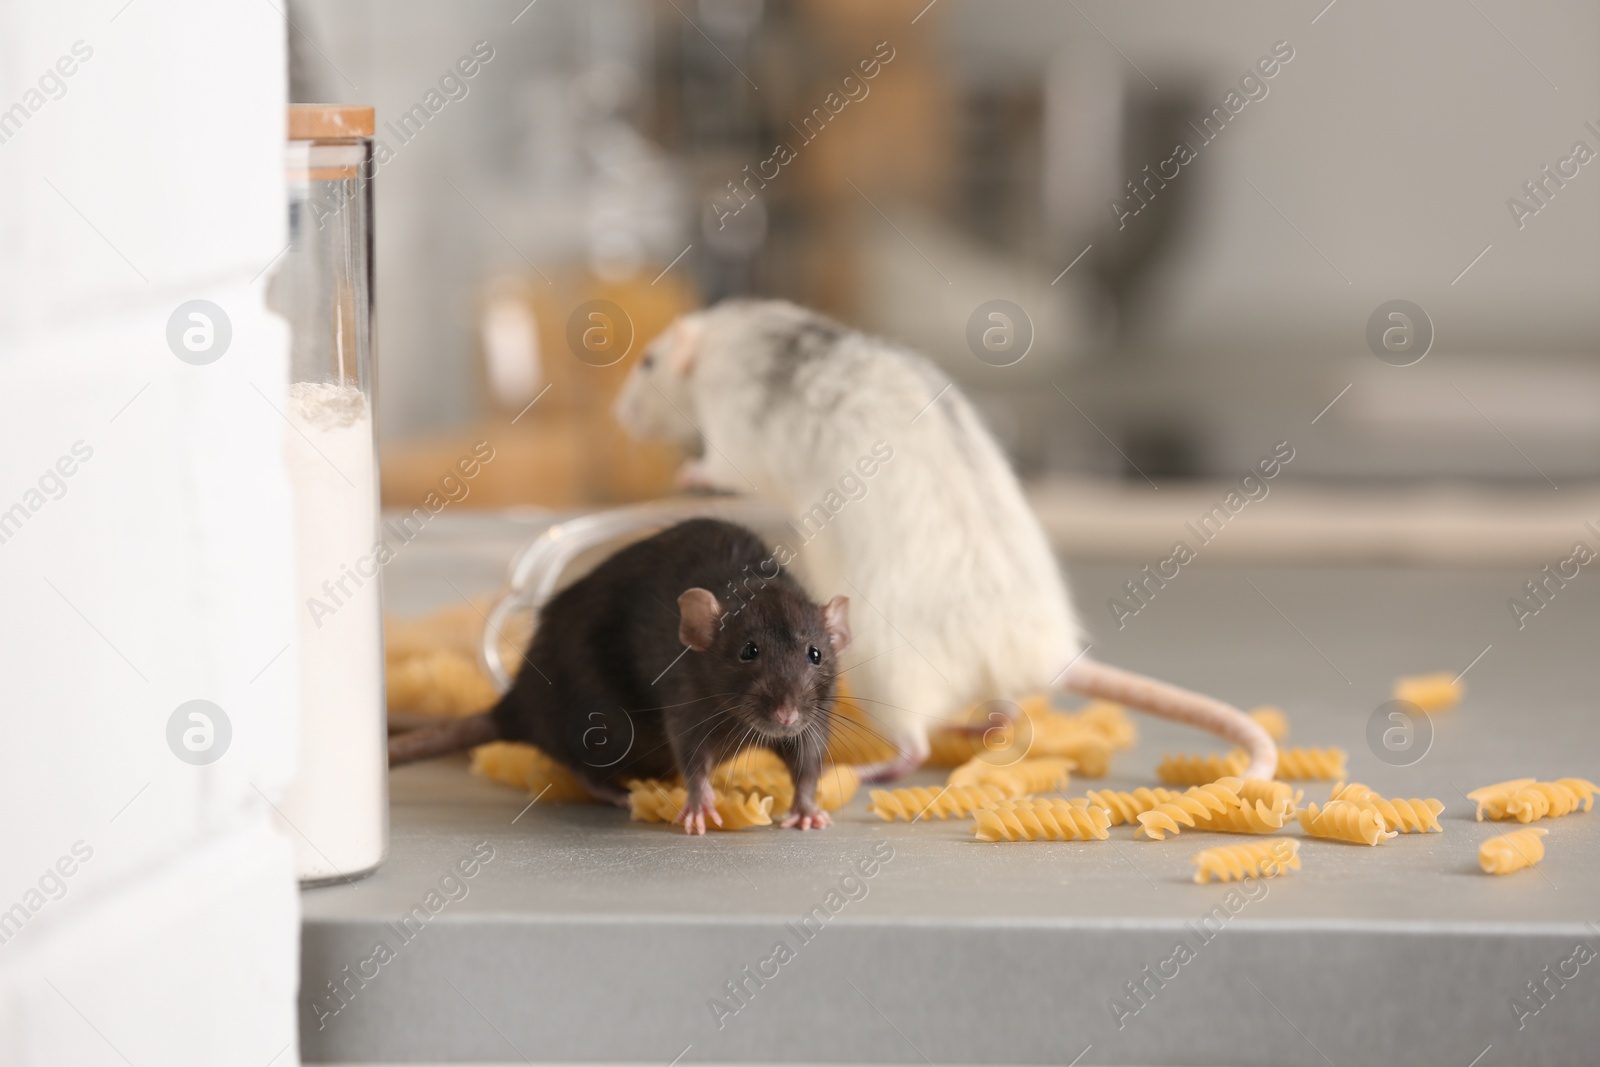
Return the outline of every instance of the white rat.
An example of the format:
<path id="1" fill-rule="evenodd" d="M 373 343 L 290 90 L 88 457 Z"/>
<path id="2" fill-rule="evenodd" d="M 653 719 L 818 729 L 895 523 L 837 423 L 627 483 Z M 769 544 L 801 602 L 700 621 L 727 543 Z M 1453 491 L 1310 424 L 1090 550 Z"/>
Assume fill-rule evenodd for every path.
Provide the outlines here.
<path id="1" fill-rule="evenodd" d="M 857 595 L 851 689 L 899 755 L 865 770 L 874 781 L 897 777 L 919 766 L 929 753 L 929 729 L 965 725 L 970 708 L 991 700 L 1015 701 L 1055 686 L 1201 727 L 1245 747 L 1251 759 L 1246 777 L 1272 777 L 1278 753 L 1269 735 L 1237 707 L 1088 659 L 1057 560 L 1003 453 L 962 393 L 923 357 L 786 302 L 738 300 L 682 317 L 650 345 L 625 382 L 615 408 L 620 423 L 636 437 L 673 441 L 701 454 L 681 476 L 689 484 L 765 496 L 790 514 L 804 571 L 816 589 Z"/>

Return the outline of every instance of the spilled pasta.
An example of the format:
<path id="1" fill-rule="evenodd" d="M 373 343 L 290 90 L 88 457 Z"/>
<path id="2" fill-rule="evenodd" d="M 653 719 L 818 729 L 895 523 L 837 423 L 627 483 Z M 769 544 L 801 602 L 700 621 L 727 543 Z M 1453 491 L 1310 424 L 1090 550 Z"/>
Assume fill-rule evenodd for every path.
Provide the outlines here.
<path id="1" fill-rule="evenodd" d="M 1544 859 L 1545 850 L 1542 838 L 1549 832 L 1545 829 L 1528 827 L 1487 839 L 1480 847 L 1479 854 L 1480 867 L 1485 873 L 1500 875 L 1531 867 Z"/>
<path id="2" fill-rule="evenodd" d="M 1212 847 L 1202 850 L 1192 858 L 1195 865 L 1194 882 L 1202 884 L 1215 880 L 1226 882 L 1246 878 L 1279 876 L 1289 870 L 1301 870 L 1301 863 L 1298 851 L 1299 842 L 1291 838 L 1276 838 L 1268 841 Z"/>

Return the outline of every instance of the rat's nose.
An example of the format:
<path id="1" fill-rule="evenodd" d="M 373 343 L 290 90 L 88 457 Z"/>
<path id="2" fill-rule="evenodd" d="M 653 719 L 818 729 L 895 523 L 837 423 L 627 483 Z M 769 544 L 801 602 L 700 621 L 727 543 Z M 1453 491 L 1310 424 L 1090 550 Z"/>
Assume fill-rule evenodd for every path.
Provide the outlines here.
<path id="1" fill-rule="evenodd" d="M 792 726 L 798 723 L 800 716 L 799 709 L 793 705 L 784 705 L 774 712 L 774 721 L 781 726 Z"/>

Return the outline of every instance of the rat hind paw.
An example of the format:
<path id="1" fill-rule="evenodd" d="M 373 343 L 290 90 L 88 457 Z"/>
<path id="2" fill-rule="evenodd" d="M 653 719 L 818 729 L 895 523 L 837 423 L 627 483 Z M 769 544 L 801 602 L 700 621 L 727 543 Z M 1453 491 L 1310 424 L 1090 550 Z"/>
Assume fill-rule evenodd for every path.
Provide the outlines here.
<path id="1" fill-rule="evenodd" d="M 831 817 L 826 811 L 814 806 L 803 808 L 797 806 L 781 823 L 782 828 L 797 828 L 803 830 L 808 830 L 814 828 L 821 829 L 831 825 Z"/>

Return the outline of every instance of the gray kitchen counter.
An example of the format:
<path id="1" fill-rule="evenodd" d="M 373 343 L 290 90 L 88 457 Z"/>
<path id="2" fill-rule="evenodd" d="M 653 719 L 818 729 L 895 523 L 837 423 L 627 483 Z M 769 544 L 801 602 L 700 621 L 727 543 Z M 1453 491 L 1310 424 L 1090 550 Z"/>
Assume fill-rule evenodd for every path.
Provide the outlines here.
<path id="1" fill-rule="evenodd" d="M 1120 827 L 1109 842 L 986 844 L 971 840 L 970 820 L 888 825 L 867 813 L 865 789 L 820 833 L 761 828 L 694 839 L 599 806 L 529 802 L 519 791 L 469 776 L 463 757 L 393 771 L 389 858 L 370 879 L 303 893 L 302 1055 L 308 1062 L 681 1062 L 1211 1064 L 1572 1064 L 1596 1061 L 1600 1031 L 1600 812 L 1545 822 L 1547 857 L 1536 869 L 1494 879 L 1476 869 L 1478 843 L 1516 824 L 1477 824 L 1463 791 L 1515 775 L 1600 777 L 1596 698 L 1600 683 L 1600 579 L 1582 573 L 1520 630 L 1506 604 L 1534 571 L 1210 565 L 1201 557 L 1119 630 L 1105 602 L 1147 561 L 1070 568 L 1095 656 L 1249 705 L 1277 703 L 1291 718 L 1291 744 L 1339 745 L 1349 750 L 1351 775 L 1387 795 L 1443 799 L 1443 834 L 1402 836 L 1377 848 L 1305 840 L 1302 872 L 1241 887 L 1192 884 L 1192 853 L 1237 838 L 1195 834 L 1149 843 Z M 511 552 L 543 524 L 535 513 L 514 518 L 443 515 L 385 571 L 390 611 L 416 614 L 496 590 Z M 1465 703 L 1433 719 L 1427 754 L 1408 767 L 1368 744 L 1368 723 L 1398 674 L 1469 668 Z M 1137 715 L 1142 741 L 1092 786 L 1148 785 L 1161 752 L 1219 749 L 1203 736 Z M 1326 784 L 1306 782 L 1308 800 L 1326 797 Z"/>

